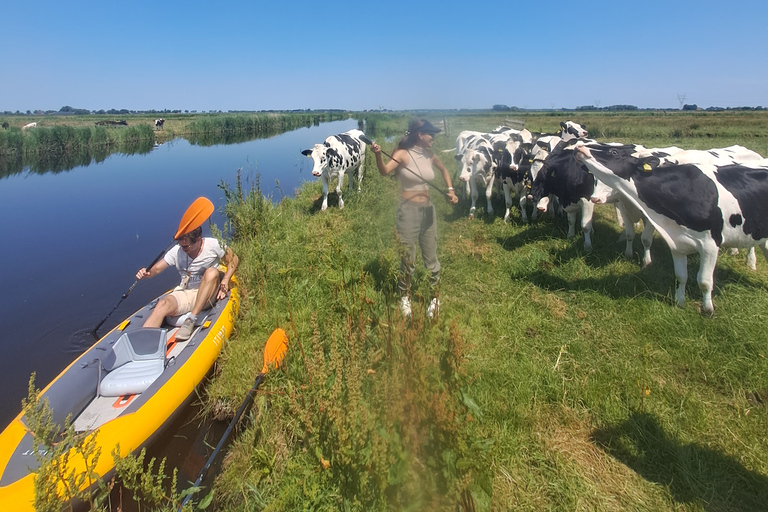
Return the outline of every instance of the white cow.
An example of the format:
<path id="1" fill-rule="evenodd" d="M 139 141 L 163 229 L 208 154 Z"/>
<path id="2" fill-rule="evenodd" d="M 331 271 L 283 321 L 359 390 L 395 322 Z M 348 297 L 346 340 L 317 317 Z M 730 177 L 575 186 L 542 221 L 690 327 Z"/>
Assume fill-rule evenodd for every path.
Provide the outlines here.
<path id="1" fill-rule="evenodd" d="M 37 124 L 36 122 L 32 122 L 27 124 L 22 127 L 22 131 L 33 128 L 37 126 Z"/>
<path id="2" fill-rule="evenodd" d="M 339 201 L 339 208 L 343 210 L 344 204 L 342 197 L 341 188 L 345 173 L 349 173 L 349 192 L 351 193 L 353 185 L 353 172 L 357 170 L 358 193 L 360 191 L 363 174 L 363 165 L 365 156 L 366 144 L 359 138 L 365 134 L 360 130 L 354 129 L 347 132 L 328 137 L 323 144 L 315 144 L 312 149 L 305 150 L 301 153 L 313 160 L 312 176 L 320 177 L 323 189 L 322 211 L 327 210 L 327 199 L 329 188 L 329 182 L 334 178 L 338 177 L 336 189 Z"/>

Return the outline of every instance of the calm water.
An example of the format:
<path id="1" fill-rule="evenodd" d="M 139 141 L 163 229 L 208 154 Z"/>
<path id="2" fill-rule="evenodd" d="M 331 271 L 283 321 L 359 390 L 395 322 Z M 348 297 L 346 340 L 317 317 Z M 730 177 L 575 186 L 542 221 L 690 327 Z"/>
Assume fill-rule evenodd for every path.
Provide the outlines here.
<path id="1" fill-rule="evenodd" d="M 136 270 L 149 264 L 172 240 L 184 210 L 199 196 L 207 196 L 218 208 L 212 219 L 220 228 L 224 226 L 222 180 L 234 185 L 237 169 L 243 167 L 243 177 L 252 180 L 258 172 L 263 192 L 278 201 L 282 198 L 274 180 L 279 180 L 283 194 L 289 195 L 305 181 L 315 181 L 311 174 L 311 160 L 299 153 L 330 135 L 358 127 L 356 120 L 324 123 L 273 137 L 239 144 L 199 147 L 180 139 L 160 146 L 149 154 L 128 156 L 114 155 L 103 162 L 57 174 L 20 174 L 0 180 L 3 243 L 0 247 L 0 292 L 0 428 L 4 428 L 20 410 L 30 374 L 36 371 L 38 387 L 42 388 L 95 340 L 88 333 L 112 308 L 133 283 Z M 172 268 L 154 279 L 141 282 L 101 328 L 98 334 L 102 335 L 142 305 L 177 283 L 179 275 Z"/>

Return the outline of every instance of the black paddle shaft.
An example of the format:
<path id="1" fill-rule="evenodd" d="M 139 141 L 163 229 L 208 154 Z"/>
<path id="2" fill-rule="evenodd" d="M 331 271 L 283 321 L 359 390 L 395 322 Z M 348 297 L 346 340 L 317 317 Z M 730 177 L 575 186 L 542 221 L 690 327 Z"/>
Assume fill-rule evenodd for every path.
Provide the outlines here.
<path id="1" fill-rule="evenodd" d="M 199 486 L 216 458 L 226 442 L 239 420 L 246 410 L 253 402 L 253 397 L 257 389 L 265 378 L 265 373 L 260 373 L 256 378 L 254 384 L 248 393 L 223 435 L 213 452 L 201 470 L 196 480 L 193 485 L 193 488 Z M 193 494 L 188 494 L 182 502 L 178 512 L 191 500 Z"/>
<path id="2" fill-rule="evenodd" d="M 92 332 L 94 337 L 98 340 L 97 331 L 119 306 L 122 302 L 131 292 L 138 283 L 140 281 L 136 280 L 131 286 L 121 297 L 121 298 L 115 305 L 112 309 L 96 326 Z M 175 240 L 170 244 L 161 252 L 158 255 L 150 264 L 150 265 L 146 267 L 149 271 L 156 262 L 160 260 L 160 259 L 170 247 L 173 243 L 177 243 Z"/>
<path id="3" fill-rule="evenodd" d="M 421 176 L 407 167 L 402 165 L 402 168 L 410 172 L 424 183 L 436 190 L 442 194 L 446 197 L 450 199 L 449 194 L 432 183 L 426 180 Z M 364 134 L 359 137 L 362 142 L 370 145 L 374 142 L 368 138 Z M 396 162 L 401 163 L 388 154 L 382 150 L 381 152 L 388 157 Z"/>

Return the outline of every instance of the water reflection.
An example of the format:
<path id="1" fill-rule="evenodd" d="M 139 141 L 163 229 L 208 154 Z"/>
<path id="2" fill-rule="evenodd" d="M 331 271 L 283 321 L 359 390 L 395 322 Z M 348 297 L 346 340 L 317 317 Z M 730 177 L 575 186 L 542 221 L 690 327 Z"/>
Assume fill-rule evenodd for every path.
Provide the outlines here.
<path id="1" fill-rule="evenodd" d="M 117 148 L 106 146 L 98 146 L 91 150 L 84 149 L 61 152 L 30 153 L 23 156 L 10 156 L 0 157 L 0 179 L 27 171 L 34 174 L 57 173 L 71 170 L 77 167 L 85 167 L 95 163 L 102 163 L 111 155 L 117 153 L 124 155 L 145 154 L 153 150 L 154 142 L 150 140 L 139 140 L 123 144 Z"/>

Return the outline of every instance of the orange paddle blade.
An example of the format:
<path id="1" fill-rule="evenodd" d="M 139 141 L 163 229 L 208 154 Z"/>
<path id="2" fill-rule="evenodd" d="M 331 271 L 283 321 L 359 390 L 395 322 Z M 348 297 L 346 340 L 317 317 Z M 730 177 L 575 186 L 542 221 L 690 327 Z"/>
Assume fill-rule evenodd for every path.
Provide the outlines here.
<path id="1" fill-rule="evenodd" d="M 188 233 L 200 226 L 210 217 L 214 210 L 214 205 L 210 200 L 204 197 L 198 197 L 190 206 L 183 215 L 177 232 L 174 238 L 176 240 L 183 235 Z"/>
<path id="2" fill-rule="evenodd" d="M 281 364 L 287 350 L 288 339 L 284 330 L 280 328 L 276 328 L 270 336 L 266 344 L 264 351 L 264 364 L 261 373 L 265 374 L 269 371 L 270 367 L 274 369 L 278 368 Z"/>

